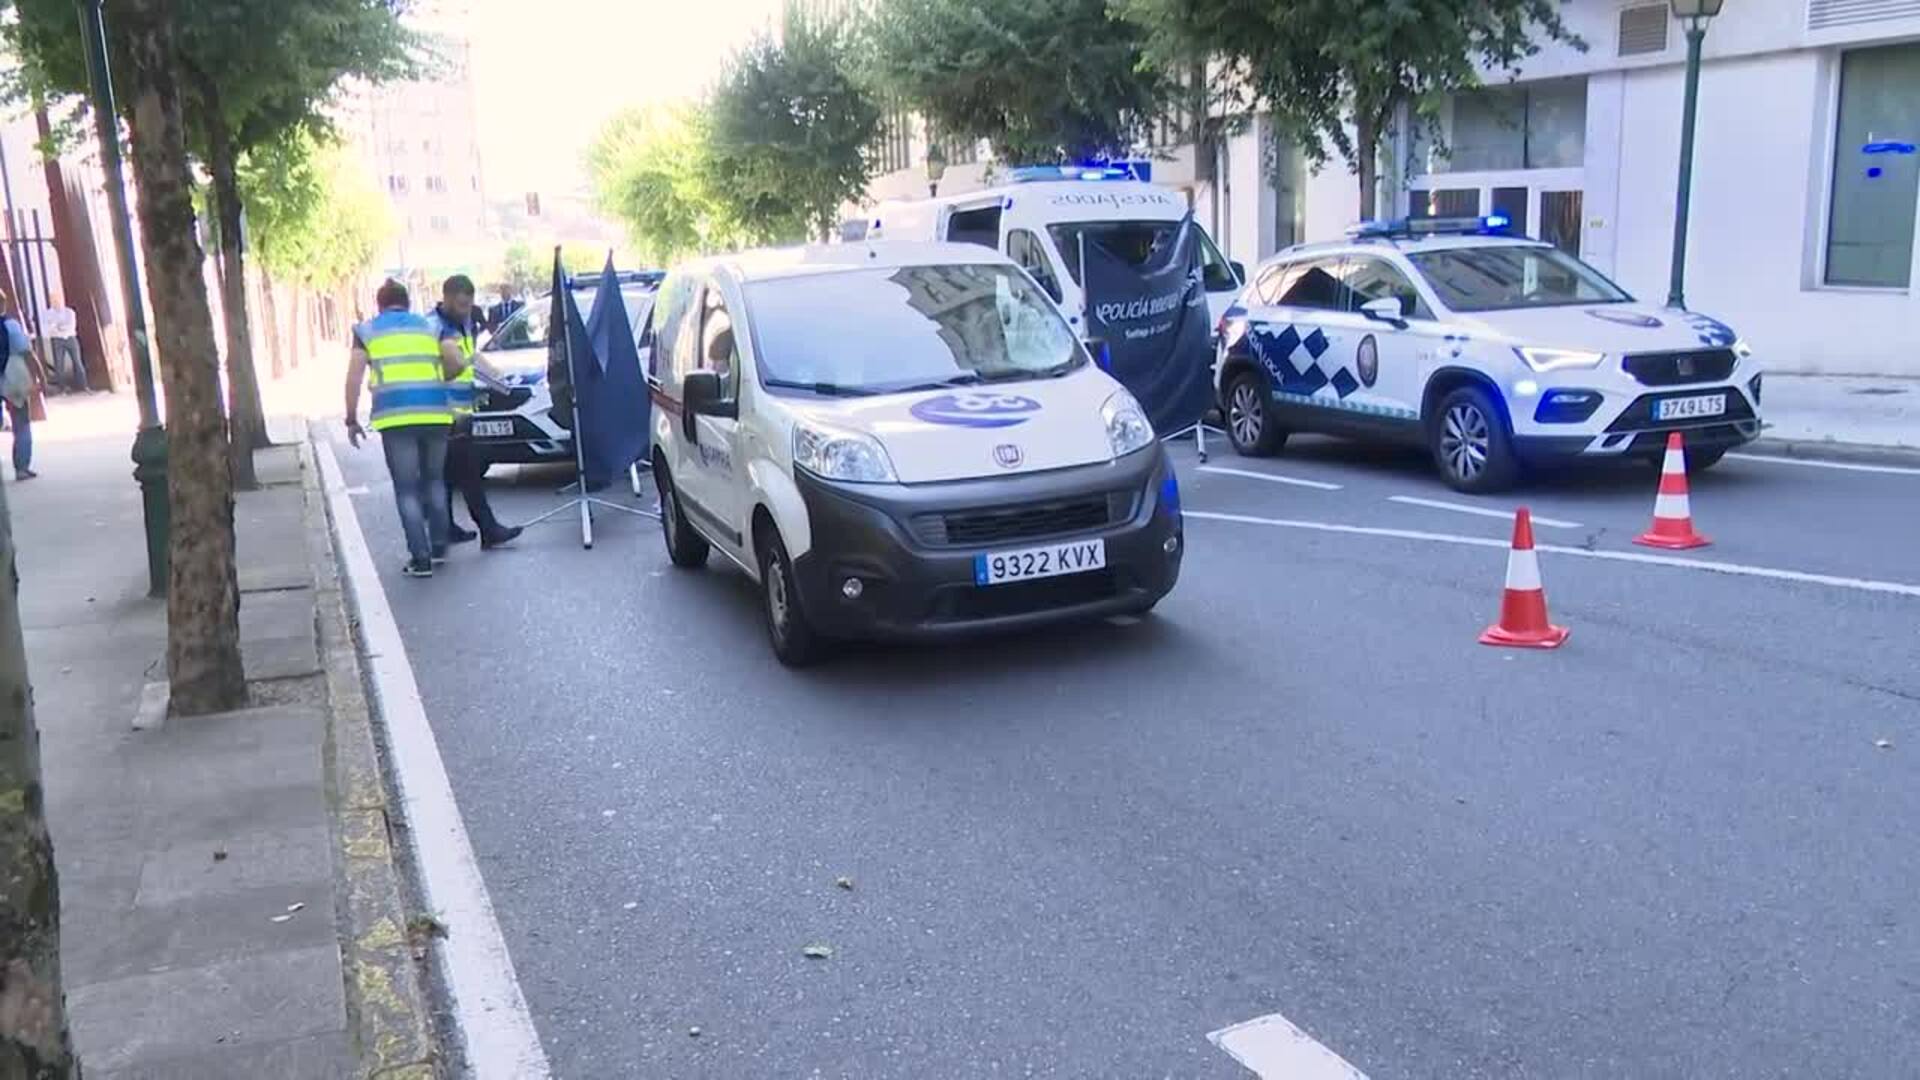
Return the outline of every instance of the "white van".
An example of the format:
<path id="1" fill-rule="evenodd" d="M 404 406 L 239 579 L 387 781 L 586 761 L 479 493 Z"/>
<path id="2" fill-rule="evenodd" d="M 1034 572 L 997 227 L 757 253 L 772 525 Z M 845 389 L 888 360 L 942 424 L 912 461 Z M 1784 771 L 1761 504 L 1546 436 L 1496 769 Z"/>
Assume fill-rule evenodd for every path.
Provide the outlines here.
<path id="1" fill-rule="evenodd" d="M 654 316 L 655 368 L 654 467 L 667 552 L 678 567 L 698 567 L 716 548 L 759 584 L 773 650 L 784 663 L 804 664 L 835 638 L 942 637 L 1068 618 L 1146 613 L 1175 585 L 1183 553 L 1183 529 L 1173 468 L 1134 397 L 1097 367 L 1058 311 L 1007 258 L 972 245 L 858 243 L 719 256 L 674 270 L 658 293 Z"/>
<path id="2" fill-rule="evenodd" d="M 869 239 L 930 240 L 980 244 L 1002 252 L 1027 271 L 1056 302 L 1080 337 L 1088 334 L 1080 261 L 1082 241 L 1098 242 L 1113 253 L 1138 265 L 1174 238 L 1179 223 L 1191 212 L 1186 198 L 1174 190 L 1135 180 L 1127 169 L 1060 167 L 1015 168 L 1012 183 L 976 192 L 933 199 L 880 203 L 865 222 Z M 1217 326 L 1235 298 L 1245 275 L 1241 267 L 1225 259 L 1198 224 L 1202 280 L 1208 297 L 1209 326 Z"/>

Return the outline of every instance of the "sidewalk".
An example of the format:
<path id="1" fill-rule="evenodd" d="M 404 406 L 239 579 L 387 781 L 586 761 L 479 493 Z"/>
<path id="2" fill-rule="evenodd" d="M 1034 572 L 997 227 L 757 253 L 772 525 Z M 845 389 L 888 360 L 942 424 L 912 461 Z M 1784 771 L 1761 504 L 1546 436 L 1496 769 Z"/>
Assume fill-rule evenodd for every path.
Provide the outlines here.
<path id="1" fill-rule="evenodd" d="M 1762 413 L 1767 424 L 1760 447 L 1776 446 L 1817 456 L 1823 449 L 1878 448 L 1920 452 L 1920 378 L 1796 375 L 1767 373 L 1764 380 Z"/>
<path id="2" fill-rule="evenodd" d="M 128 456 L 135 417 L 128 397 L 53 402 L 53 416 L 35 432 L 40 480 L 9 487 L 21 578 L 20 597 L 41 738 L 48 812 L 61 888 L 64 978 L 76 1048 L 92 1080 L 340 1077 L 432 1075 L 432 1054 L 378 804 L 377 782 L 366 795 L 371 743 L 363 766 L 341 761 L 363 732 L 341 724 L 342 707 L 358 703 L 357 677 L 344 678 L 335 661 L 352 662 L 317 493 L 298 443 L 259 453 L 260 491 L 239 494 L 236 509 L 243 651 L 254 708 L 133 730 L 147 683 L 165 679 L 165 602 L 148 598 L 140 500 Z M 368 883 L 366 853 L 386 865 L 389 878 Z M 416 1016 L 393 1020 L 393 996 L 412 999 Z M 382 824 L 379 835 L 365 836 L 363 809 Z"/>

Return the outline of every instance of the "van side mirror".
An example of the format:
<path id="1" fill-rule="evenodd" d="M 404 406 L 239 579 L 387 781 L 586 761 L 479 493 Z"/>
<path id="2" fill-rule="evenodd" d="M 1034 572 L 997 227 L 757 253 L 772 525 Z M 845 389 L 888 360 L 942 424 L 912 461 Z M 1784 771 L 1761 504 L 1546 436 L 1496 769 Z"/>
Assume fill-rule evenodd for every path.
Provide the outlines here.
<path id="1" fill-rule="evenodd" d="M 1385 297 L 1370 301 L 1362 305 L 1360 311 L 1366 318 L 1391 324 L 1397 329 L 1405 329 L 1408 324 L 1403 317 L 1402 301 L 1396 297 Z"/>
<path id="2" fill-rule="evenodd" d="M 1238 260 L 1229 261 L 1229 266 L 1237 283 L 1244 284 L 1247 279 L 1246 265 Z"/>
<path id="3" fill-rule="evenodd" d="M 688 373 L 683 380 L 681 389 L 683 434 L 690 445 L 697 445 L 697 417 L 703 415 L 732 418 L 738 415 L 738 402 L 722 401 L 722 385 L 719 373 L 701 370 Z"/>

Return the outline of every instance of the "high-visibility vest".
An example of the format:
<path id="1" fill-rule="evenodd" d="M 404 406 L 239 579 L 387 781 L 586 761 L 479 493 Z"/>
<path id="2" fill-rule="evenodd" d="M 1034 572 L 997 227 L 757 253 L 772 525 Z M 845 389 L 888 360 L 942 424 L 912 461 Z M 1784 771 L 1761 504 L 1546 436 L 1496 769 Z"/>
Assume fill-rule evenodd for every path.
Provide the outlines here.
<path id="1" fill-rule="evenodd" d="M 442 372 L 438 338 L 427 318 L 402 310 L 385 311 L 357 328 L 357 334 L 370 359 L 372 379 L 372 406 L 370 424 L 375 431 L 426 425 L 451 426 L 454 418 Z"/>
<path id="2" fill-rule="evenodd" d="M 450 407 L 456 416 L 470 415 L 474 411 L 475 391 L 475 378 L 473 360 L 475 349 L 475 339 L 468 327 L 455 325 L 437 310 L 427 317 L 439 337 L 449 326 L 458 330 L 460 352 L 464 365 L 459 373 L 447 380 Z"/>

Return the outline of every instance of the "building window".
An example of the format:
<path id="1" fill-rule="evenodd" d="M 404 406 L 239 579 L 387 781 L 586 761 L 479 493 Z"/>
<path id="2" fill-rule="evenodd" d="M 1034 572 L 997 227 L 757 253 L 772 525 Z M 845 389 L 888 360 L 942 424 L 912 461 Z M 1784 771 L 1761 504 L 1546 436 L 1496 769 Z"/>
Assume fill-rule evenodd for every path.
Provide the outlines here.
<path id="1" fill-rule="evenodd" d="M 1920 155 L 1913 151 L 1920 138 L 1920 42 L 1848 51 L 1841 57 L 1839 101 L 1834 147 L 1824 281 L 1828 285 L 1905 288 L 1911 283 L 1917 201 L 1920 197 Z"/>
<path id="2" fill-rule="evenodd" d="M 433 231 L 443 233 L 451 231 L 451 223 L 449 217 L 442 215 L 433 215 L 430 220 L 430 225 Z"/>
<path id="3" fill-rule="evenodd" d="M 1410 192 L 1409 215 L 1416 218 L 1442 218 L 1477 217 L 1480 213 L 1480 191 L 1476 188 L 1456 189 L 1415 190 Z"/>
<path id="4" fill-rule="evenodd" d="M 396 174 L 388 177 L 389 191 L 398 194 L 407 194 L 411 188 L 408 176 Z"/>
<path id="5" fill-rule="evenodd" d="M 1580 167 L 1584 162 L 1584 140 L 1586 117 L 1586 79 L 1578 78 L 1485 89 L 1454 95 L 1443 108 L 1440 118 L 1446 153 L 1424 136 L 1415 140 L 1414 175 L 1488 171 Z"/>

